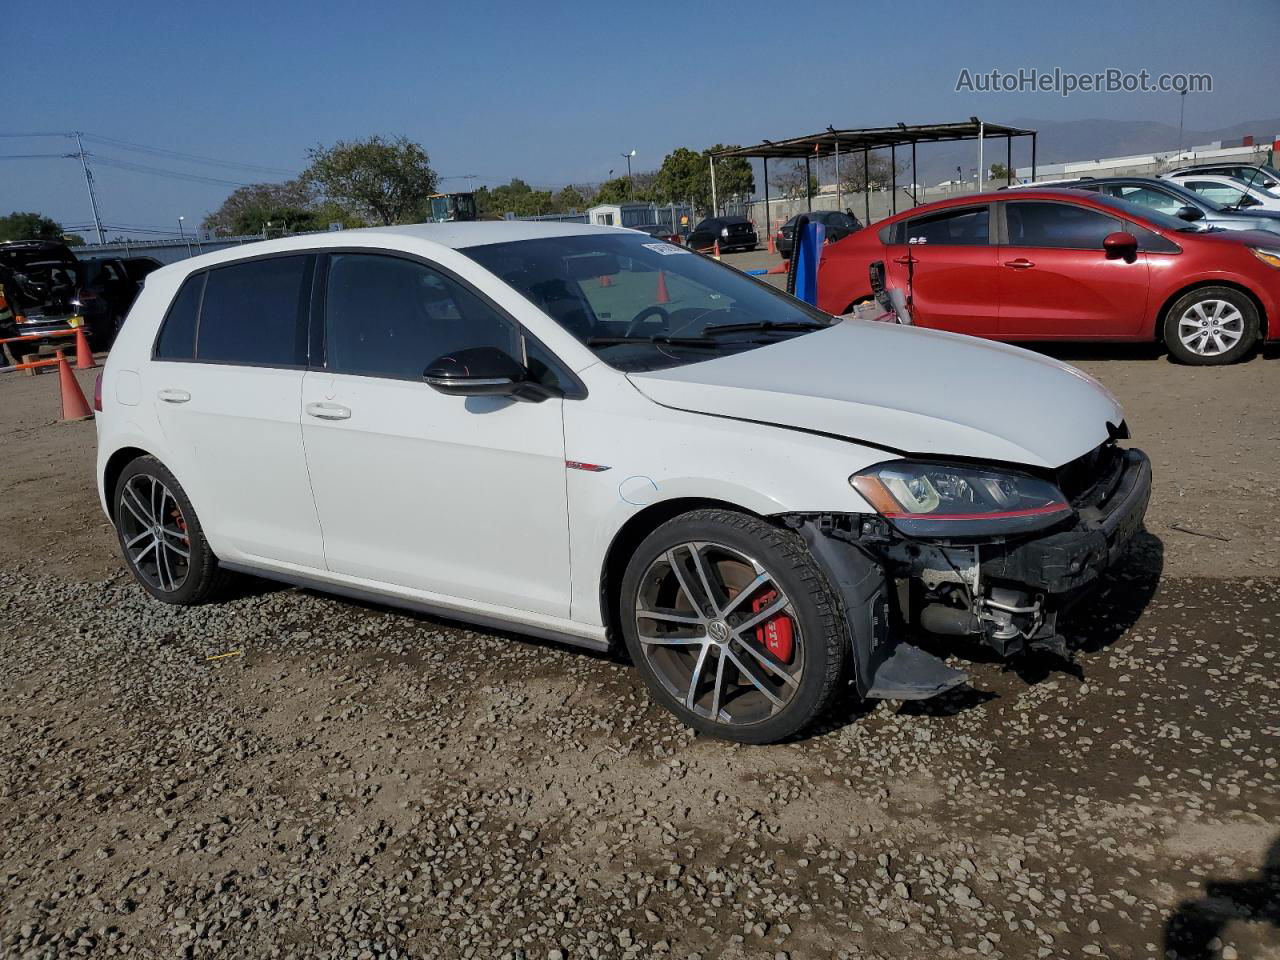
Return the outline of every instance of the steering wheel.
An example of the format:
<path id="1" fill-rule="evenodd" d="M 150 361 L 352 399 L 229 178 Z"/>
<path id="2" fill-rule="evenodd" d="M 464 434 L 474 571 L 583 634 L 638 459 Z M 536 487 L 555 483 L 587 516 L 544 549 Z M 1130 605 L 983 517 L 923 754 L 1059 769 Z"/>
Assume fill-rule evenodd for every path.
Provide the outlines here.
<path id="1" fill-rule="evenodd" d="M 638 312 L 629 323 L 623 334 L 624 337 L 631 337 L 634 333 L 639 324 L 651 315 L 658 315 L 664 322 L 669 320 L 670 316 L 667 310 L 660 306 L 656 305 L 651 305 Z"/>

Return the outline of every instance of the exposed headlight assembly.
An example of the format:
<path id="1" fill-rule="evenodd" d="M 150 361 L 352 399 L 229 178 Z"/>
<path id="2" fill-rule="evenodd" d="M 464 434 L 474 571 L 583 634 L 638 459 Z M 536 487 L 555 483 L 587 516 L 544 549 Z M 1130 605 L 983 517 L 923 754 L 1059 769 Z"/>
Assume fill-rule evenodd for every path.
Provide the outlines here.
<path id="1" fill-rule="evenodd" d="M 869 467 L 848 478 L 851 485 L 886 519 L 907 536 L 940 538 L 1019 534 L 1049 527 L 1071 513 L 1072 507 L 1053 483 L 1025 474 L 953 464 L 898 460 Z"/>

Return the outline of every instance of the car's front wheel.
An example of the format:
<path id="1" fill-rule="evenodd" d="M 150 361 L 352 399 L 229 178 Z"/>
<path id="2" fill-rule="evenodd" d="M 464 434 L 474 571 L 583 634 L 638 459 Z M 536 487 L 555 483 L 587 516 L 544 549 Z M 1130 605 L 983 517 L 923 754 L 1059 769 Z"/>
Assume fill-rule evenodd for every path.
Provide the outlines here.
<path id="1" fill-rule="evenodd" d="M 1197 365 L 1216 365 L 1233 363 L 1243 358 L 1252 348 L 1257 339 L 1260 327 L 1258 310 L 1250 297 L 1233 288 L 1213 286 L 1195 289 L 1177 300 L 1167 311 L 1164 321 L 1163 337 L 1172 357 L 1183 363 Z"/>
<path id="2" fill-rule="evenodd" d="M 847 658 L 847 634 L 829 586 L 798 535 L 748 515 L 725 510 L 707 509 L 688 512 L 662 525 L 643 541 L 630 561 L 621 585 L 622 626 L 627 647 L 654 698 L 693 728 L 715 737 L 749 743 L 771 743 L 795 735 L 826 710 L 836 693 Z"/>
<path id="3" fill-rule="evenodd" d="M 163 602 L 180 605 L 193 605 L 205 601 L 216 592 L 224 577 L 188 497 L 172 473 L 154 457 L 139 457 L 127 465 L 117 481 L 114 496 L 114 517 L 117 534 L 126 563 L 133 576 L 148 593 Z"/>

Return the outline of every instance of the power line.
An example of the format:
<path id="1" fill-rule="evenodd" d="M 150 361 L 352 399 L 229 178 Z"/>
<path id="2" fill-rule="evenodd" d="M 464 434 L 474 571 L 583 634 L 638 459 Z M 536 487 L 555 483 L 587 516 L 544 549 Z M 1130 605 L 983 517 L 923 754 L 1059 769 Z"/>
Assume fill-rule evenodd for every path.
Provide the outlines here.
<path id="1" fill-rule="evenodd" d="M 99 135 L 87 133 L 83 135 L 86 140 L 140 153 L 232 169 L 239 169 L 290 176 L 298 176 L 298 171 L 282 168 L 224 160 L 131 142 Z"/>
<path id="2" fill-rule="evenodd" d="M 96 163 L 122 169 L 192 182 L 239 187 L 252 185 L 246 182 L 208 176 L 204 175 L 171 170 L 94 153 L 87 155 L 93 158 Z"/>

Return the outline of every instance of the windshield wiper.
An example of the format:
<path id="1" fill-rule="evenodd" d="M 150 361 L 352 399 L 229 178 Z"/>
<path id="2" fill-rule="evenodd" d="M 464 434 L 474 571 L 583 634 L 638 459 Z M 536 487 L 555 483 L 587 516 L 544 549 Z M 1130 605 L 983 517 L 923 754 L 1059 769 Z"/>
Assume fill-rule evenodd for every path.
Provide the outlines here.
<path id="1" fill-rule="evenodd" d="M 786 332 L 825 329 L 830 325 L 811 321 L 789 321 L 785 322 L 769 321 L 759 321 L 708 325 L 703 331 L 703 336 L 712 336 L 742 332 L 767 331 L 781 331 Z"/>
<path id="2" fill-rule="evenodd" d="M 708 337 L 677 337 L 661 335 L 652 335 L 648 336 L 598 336 L 587 338 L 585 342 L 587 346 L 604 346 L 634 343 L 642 343 L 696 347 L 717 346 L 716 339 Z"/>

